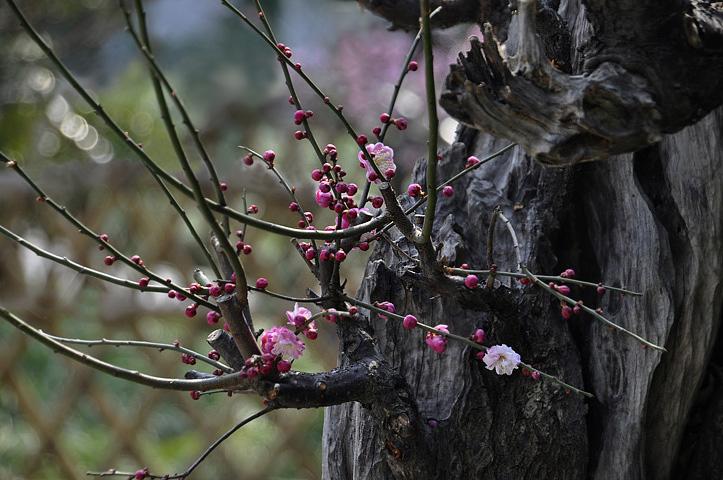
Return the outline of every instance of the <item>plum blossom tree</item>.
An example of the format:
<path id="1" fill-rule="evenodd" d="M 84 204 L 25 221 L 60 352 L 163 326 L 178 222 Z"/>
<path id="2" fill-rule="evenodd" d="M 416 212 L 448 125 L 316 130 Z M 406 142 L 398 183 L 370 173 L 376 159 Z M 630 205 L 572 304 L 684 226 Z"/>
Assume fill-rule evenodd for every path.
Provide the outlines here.
<path id="1" fill-rule="evenodd" d="M 265 408 L 228 430 L 182 473 L 99 471 L 91 475 L 185 479 L 221 442 L 252 420 L 276 409 L 325 407 L 324 478 L 668 478 L 679 470 L 688 478 L 710 478 L 723 467 L 720 459 L 704 466 L 698 463 L 723 436 L 715 421 L 700 434 L 707 441 L 689 447 L 683 444 L 694 402 L 704 402 L 703 413 L 719 420 L 723 388 L 717 383 L 702 401 L 698 393 L 715 352 L 720 310 L 721 233 L 721 179 L 693 174 L 696 167 L 712 173 L 721 165 L 720 141 L 704 133 L 721 126 L 718 112 L 696 122 L 720 104 L 720 91 L 710 86 L 720 71 L 720 7 L 710 2 L 516 1 L 512 2 L 373 0 L 359 2 L 399 27 L 418 32 L 402 65 L 398 86 L 409 72 L 424 68 L 429 126 L 426 159 L 421 159 L 405 194 L 398 195 L 390 181 L 397 174 L 393 147 L 384 141 L 391 125 L 404 132 L 408 120 L 394 115 L 397 92 L 369 136 L 356 130 L 333 100 L 310 78 L 290 47 L 278 41 L 259 0 L 254 20 L 228 0 L 221 4 L 261 38 L 278 61 L 288 88 L 296 140 L 308 142 L 320 164 L 309 174 L 317 185 L 313 201 L 328 212 L 328 219 L 315 218 L 282 175 L 283 162 L 271 148 L 261 152 L 246 146 L 243 164 L 261 163 L 280 181 L 299 223 L 293 227 L 258 218 L 257 205 L 234 208 L 184 104 L 153 55 L 141 0 L 135 2 L 135 15 L 122 3 L 130 35 L 148 64 L 159 108 L 186 180 L 165 171 L 87 91 L 26 18 L 14 0 L 6 1 L 27 32 L 112 132 L 123 139 L 157 183 L 207 260 L 188 279 L 165 278 L 141 259 L 116 249 L 111 237 L 85 224 L 25 172 L 21 163 L 2 153 L 0 159 L 35 191 L 42 206 L 53 209 L 106 252 L 105 265 L 121 262 L 138 272 L 138 280 L 117 277 L 48 252 L 0 225 L 1 234 L 51 261 L 118 286 L 165 295 L 185 303 L 185 315 L 223 326 L 207 336 L 213 350 L 207 356 L 173 343 L 118 341 L 119 346 L 161 348 L 181 352 L 184 364 L 206 363 L 213 372 L 188 371 L 186 378 L 161 378 L 104 362 L 68 346 L 109 343 L 105 340 L 78 340 L 49 335 L 0 307 L 1 318 L 59 353 L 119 378 L 157 388 L 187 391 L 195 400 L 212 393 L 254 392 L 264 399 Z M 249 282 L 241 259 L 254 251 L 244 240 L 248 226 L 291 238 L 300 258 L 317 280 L 302 298 L 273 291 L 266 277 Z M 468 22 L 482 23 L 483 33 L 451 69 L 440 104 L 459 120 L 458 142 L 441 151 L 438 146 L 437 95 L 433 73 L 433 29 Z M 314 135 L 311 110 L 305 109 L 295 87 L 304 82 L 346 129 L 368 182 L 362 187 L 346 181 L 347 165 L 334 144 L 323 145 Z M 325 372 L 295 372 L 293 364 L 313 344 L 321 321 L 335 323 L 340 346 L 338 367 Z M 289 302 L 285 323 L 259 333 L 254 327 L 249 295 L 269 295 Z M 360 292 L 347 292 L 341 275 L 346 257 L 368 251 L 374 245 Z M 169 114 L 172 106 L 180 114 L 212 182 L 201 183 Z M 198 231 L 175 196 L 191 198 L 211 235 Z M 421 66 L 411 58 L 421 42 L 425 59 Z M 706 68 L 694 75 L 677 67 Z M 690 192 L 705 190 L 707 202 Z"/>

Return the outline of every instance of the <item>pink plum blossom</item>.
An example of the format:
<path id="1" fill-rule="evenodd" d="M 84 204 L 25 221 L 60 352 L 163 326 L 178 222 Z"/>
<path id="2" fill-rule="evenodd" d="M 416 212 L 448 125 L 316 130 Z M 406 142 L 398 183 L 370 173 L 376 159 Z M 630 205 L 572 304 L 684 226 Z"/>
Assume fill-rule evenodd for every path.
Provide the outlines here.
<path id="1" fill-rule="evenodd" d="M 293 311 L 286 311 L 286 313 L 288 324 L 302 331 L 306 337 L 312 340 L 317 338 L 318 334 L 316 323 L 315 321 L 308 321 L 312 316 L 312 312 L 308 309 L 304 307 L 299 307 L 298 303 L 295 303 Z"/>
<path id="2" fill-rule="evenodd" d="M 292 331 L 285 327 L 280 327 L 276 326 L 266 331 L 261 335 L 261 349 L 263 353 L 270 353 L 279 356 L 284 360 L 291 361 L 298 358 L 302 355 L 305 345 Z"/>
<path id="3" fill-rule="evenodd" d="M 446 350 L 447 342 L 447 338 L 442 335 L 429 332 L 426 335 L 425 340 L 426 344 L 436 352 L 441 354 Z M 449 333 L 448 326 L 444 324 L 440 324 L 436 326 L 435 325 L 434 329 L 445 333 Z"/>
<path id="4" fill-rule="evenodd" d="M 394 162 L 394 153 L 392 148 L 384 145 L 380 142 L 375 144 L 367 144 L 365 148 L 372 158 L 374 163 L 383 174 L 388 178 L 393 177 L 396 171 L 396 166 Z M 366 169 L 366 176 L 368 180 L 377 183 L 381 182 L 372 166 L 367 160 L 363 152 L 359 151 L 358 156 L 361 167 Z"/>
<path id="5" fill-rule="evenodd" d="M 499 375 L 511 375 L 518 366 L 521 360 L 521 356 L 511 348 L 504 344 L 500 345 L 496 345 L 488 348 L 483 360 L 488 370 L 494 370 Z"/>
<path id="6" fill-rule="evenodd" d="M 300 307 L 298 303 L 295 303 L 293 311 L 286 311 L 286 316 L 289 324 L 297 328 L 303 328 L 308 320 L 312 317 L 312 312 L 308 309 L 304 307 Z"/>

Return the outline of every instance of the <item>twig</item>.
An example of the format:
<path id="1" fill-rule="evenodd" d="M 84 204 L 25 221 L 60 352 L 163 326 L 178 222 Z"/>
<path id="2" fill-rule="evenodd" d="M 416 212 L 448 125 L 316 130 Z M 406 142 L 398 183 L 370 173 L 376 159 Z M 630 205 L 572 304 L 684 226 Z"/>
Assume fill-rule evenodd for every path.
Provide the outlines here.
<path id="1" fill-rule="evenodd" d="M 389 106 L 386 112 L 391 116 L 392 114 L 403 82 L 409 72 L 409 64 L 412 59 L 422 37 L 423 27 L 421 26 L 417 33 L 404 60 L 398 79 L 394 86 L 393 94 L 390 100 Z M 386 134 L 392 122 L 388 122 L 382 126 L 382 130 L 379 137 L 380 141 L 383 142 Z M 439 6 L 428 16 L 432 19 L 443 7 Z"/>
<path id="2" fill-rule="evenodd" d="M 287 88 L 297 110 L 304 110 L 303 106 L 294 87 L 287 63 L 279 58 L 279 63 L 282 70 Z M 306 138 L 311 145 L 321 165 L 325 164 L 325 157 L 320 148 L 311 129 L 308 119 L 304 116 L 301 123 L 306 133 Z M 259 0 L 255 1 L 258 14 L 265 29 L 270 39 L 276 44 L 278 44 L 277 40 L 274 34 L 267 16 Z M 331 173 L 327 173 L 327 177 L 331 178 Z"/>
<path id="3" fill-rule="evenodd" d="M 397 98 L 404 80 L 409 72 L 409 65 L 420 42 L 422 34 L 422 29 L 420 25 L 420 28 L 416 35 L 404 60 L 397 82 L 395 83 L 393 93 L 388 107 L 386 113 L 391 116 L 394 110 Z M 360 201 L 360 208 L 363 208 L 366 203 L 370 188 L 371 182 L 367 180 Z M 382 125 L 382 130 L 379 136 L 379 141 L 383 143 L 387 132 L 392 122 L 390 121 Z M 431 13 L 430 18 L 434 17 L 438 12 L 442 10 L 442 6 L 439 6 Z"/>
<path id="4" fill-rule="evenodd" d="M 278 169 L 273 163 L 264 161 L 268 169 L 272 171 L 282 186 L 289 196 L 291 200 L 297 204 L 299 209 L 298 212 L 300 219 L 304 221 L 304 224 L 308 227 L 310 224 L 304 213 L 306 211 L 297 197 L 295 193 L 295 189 L 293 189 Z M 239 148 L 243 149 L 253 156 L 263 160 L 263 156 L 251 148 L 239 144 Z M 316 250 L 316 245 L 313 246 Z"/>
<path id="5" fill-rule="evenodd" d="M 53 335 L 47 333 L 39 330 L 50 338 L 64 344 L 85 345 L 90 347 L 98 345 L 106 345 L 118 347 L 127 346 L 131 347 L 152 348 L 161 351 L 167 350 L 185 353 L 216 368 L 220 369 L 227 373 L 232 373 L 235 371 L 230 367 L 209 357 L 177 344 L 173 344 L 154 342 L 130 340 L 118 340 L 104 339 L 91 340 L 70 338 Z"/>
<path id="6" fill-rule="evenodd" d="M 519 243 L 517 236 L 515 231 L 510 222 L 501 212 L 501 209 L 495 212 L 502 222 L 507 229 L 512 241 L 512 248 L 514 252 L 517 263 L 517 267 L 518 271 L 523 271 L 524 262 L 523 264 Z"/>
<path id="7" fill-rule="evenodd" d="M 217 310 L 217 308 L 212 304 L 169 279 L 164 278 L 154 272 L 144 265 L 142 266 L 136 263 L 117 249 L 110 243 L 100 238 L 100 235 L 95 232 L 70 213 L 66 207 L 58 203 L 51 197 L 32 180 L 16 162 L 7 157 L 4 153 L 0 151 L 0 159 L 16 172 L 39 196 L 43 203 L 48 205 L 78 229 L 81 234 L 85 235 L 101 245 L 121 261 L 135 270 L 147 276 L 152 280 L 167 286 L 169 291 L 170 289 L 180 292 L 200 305 L 203 305 L 210 309 Z"/>
<path id="8" fill-rule="evenodd" d="M 498 205 L 493 211 L 488 229 L 487 242 L 487 263 L 491 273 L 492 266 L 494 263 L 493 257 L 494 251 L 494 232 L 496 224 L 496 221 L 498 214 L 501 210 Z"/>
<path id="9" fill-rule="evenodd" d="M 437 170 L 438 120 L 436 108 L 437 103 L 434 78 L 434 72 L 430 10 L 430 0 L 420 0 L 420 12 L 422 28 L 422 34 L 425 64 L 425 86 L 427 102 L 428 120 L 429 124 L 426 178 L 426 186 L 428 202 L 425 213 L 421 237 L 417 243 L 425 244 L 430 241 L 435 214 L 437 199 Z"/>
<path id="10" fill-rule="evenodd" d="M 270 406 L 246 418 L 225 433 L 215 441 L 203 452 L 201 456 L 192 463 L 183 473 L 170 475 L 157 475 L 149 473 L 144 477 L 150 479 L 181 480 L 187 478 L 217 447 L 242 427 L 254 420 L 278 408 L 279 407 Z M 120 476 L 125 476 L 132 479 L 135 472 L 123 472 L 112 469 L 102 472 L 87 472 L 85 475 L 99 477 Z"/>
<path id="11" fill-rule="evenodd" d="M 622 332 L 634 338 L 646 346 L 663 352 L 668 351 L 663 347 L 656 345 L 640 336 L 609 320 L 596 311 L 562 294 L 549 286 L 529 271 L 522 261 L 517 237 L 514 229 L 509 221 L 501 212 L 497 212 L 497 214 L 505 225 L 511 237 L 518 264 L 518 270 L 523 273 L 529 278 L 538 286 L 562 301 L 572 306 L 579 305 L 583 310 L 610 327 Z"/>
<path id="12" fill-rule="evenodd" d="M 42 257 L 69 268 L 79 273 L 99 279 L 106 282 L 141 291 L 147 291 L 161 293 L 167 293 L 169 288 L 160 286 L 152 286 L 142 287 L 136 282 L 118 277 L 96 270 L 73 261 L 66 257 L 62 257 L 46 250 L 23 238 L 11 231 L 0 225 L 0 233 L 8 238 L 12 239 L 20 245 L 29 250 Z"/>
<path id="13" fill-rule="evenodd" d="M 552 295 L 571 306 L 578 306 L 583 310 L 608 326 L 621 332 L 637 340 L 644 345 L 659 351 L 668 352 L 665 348 L 657 345 L 613 322 L 609 320 L 595 310 L 562 294 L 556 290 L 551 288 L 544 282 L 533 274 L 525 267 L 522 268 L 527 277 L 532 279 L 535 284 Z"/>
<path id="14" fill-rule="evenodd" d="M 183 479 L 189 476 L 206 458 L 216 448 L 228 438 L 241 428 L 252 421 L 276 409 L 274 406 L 269 406 L 243 420 L 225 433 L 209 446 L 198 459 L 194 461 L 192 465 L 187 468 L 185 472 L 176 478 Z"/>
<path id="15" fill-rule="evenodd" d="M 241 194 L 243 208 L 244 212 L 248 212 L 247 194 L 247 190 L 244 186 L 242 190 L 242 196 Z M 240 238 L 241 241 L 246 241 L 246 236 L 248 224 L 244 223 L 242 227 Z"/>
<path id="16" fill-rule="evenodd" d="M 321 303 L 334 298 L 333 295 L 322 296 L 316 297 L 298 297 L 290 296 L 279 293 L 274 292 L 267 289 L 260 289 L 252 285 L 248 285 L 249 290 L 251 290 L 271 296 L 277 298 L 294 302 L 303 303 L 312 303 L 316 304 Z"/>
<path id="17" fill-rule="evenodd" d="M 421 330 L 439 335 L 461 342 L 474 349 L 482 351 L 487 351 L 487 347 L 472 340 L 455 334 L 437 330 L 433 327 L 418 321 L 416 325 Z M 344 300 L 350 303 L 367 309 L 382 315 L 402 321 L 404 320 L 404 316 L 394 313 L 389 312 L 376 306 L 349 296 L 345 295 Z M 594 395 L 571 385 L 552 375 L 544 373 L 536 368 L 521 362 L 520 365 L 533 371 L 536 371 L 545 377 L 552 380 L 570 390 L 590 398 L 594 398 Z"/>
<path id="18" fill-rule="evenodd" d="M 302 260 L 307 266 L 312 274 L 318 279 L 319 278 L 318 257 L 318 253 L 315 257 L 316 264 L 311 262 L 310 260 L 306 258 L 305 251 L 301 248 L 300 244 L 297 239 L 293 238 L 290 241 L 299 255 Z M 316 245 L 314 245 L 315 252 L 318 252 Z"/>
<path id="19" fill-rule="evenodd" d="M 147 168 L 152 170 L 165 181 L 189 198 L 195 198 L 193 190 L 178 179 L 164 170 L 151 159 L 140 146 L 122 129 L 118 125 L 103 108 L 100 104 L 95 101 L 88 91 L 83 88 L 75 77 L 48 45 L 30 24 L 16 4 L 14 0 L 6 0 L 26 31 L 37 45 L 56 66 L 71 85 L 83 99 L 117 136 L 129 146 Z M 214 211 L 248 225 L 273 233 L 290 237 L 329 240 L 354 237 L 372 230 L 388 220 L 384 219 L 378 219 L 340 231 L 309 230 L 292 228 L 266 221 L 219 204 L 211 199 L 204 198 L 205 204 Z"/>
<path id="20" fill-rule="evenodd" d="M 488 228 L 487 245 L 487 261 L 489 270 L 488 277 L 486 281 L 486 288 L 491 289 L 494 284 L 494 279 L 496 275 L 496 266 L 494 266 L 493 253 L 494 255 L 494 235 L 498 211 L 501 211 L 498 205 L 494 210 L 490 220 L 490 224 Z"/>
<path id="21" fill-rule="evenodd" d="M 161 117 L 174 150 L 179 159 L 186 156 L 186 155 L 174 125 L 161 85 L 152 68 L 149 68 L 151 75 L 152 84 L 160 111 Z M 204 242 L 187 216 L 185 212 L 181 207 L 167 188 L 160 178 L 156 178 L 174 208 L 182 219 L 185 224 L 215 273 L 220 276 L 217 266 Z M 151 51 L 151 46 L 145 20 L 145 9 L 144 11 L 142 0 L 135 0 L 138 19 L 144 42 L 149 52 Z M 132 28 L 129 10 L 125 9 L 124 0 L 121 0 L 121 5 L 128 28 Z M 218 200 L 221 205 L 226 205 L 223 195 L 219 187 L 218 192 Z M 224 216 L 226 228 L 228 232 L 228 219 Z M 150 172 L 156 177 L 156 173 Z M 212 175 L 215 176 L 215 170 Z"/>
<path id="22" fill-rule="evenodd" d="M 625 295 L 636 296 L 642 296 L 642 293 L 629 290 L 620 287 L 616 287 L 604 284 L 585 281 L 566 277 L 534 274 L 536 277 L 541 280 L 558 282 L 595 288 L 601 286 L 610 291 L 616 291 Z M 492 272 L 488 269 L 477 270 L 473 269 L 466 269 L 447 267 L 444 270 L 449 273 L 464 275 L 471 274 L 486 275 Z M 517 278 L 526 278 L 529 276 L 524 273 L 501 271 L 495 271 L 495 275 Z"/>
<path id="23" fill-rule="evenodd" d="M 142 39 L 138 36 L 133 28 L 130 18 L 130 13 L 125 6 L 125 0 L 120 0 L 120 5 L 126 19 L 127 27 L 140 51 L 144 54 L 150 65 L 152 82 L 159 106 L 164 114 L 164 122 L 177 154 L 186 157 L 172 122 L 161 86 L 161 82 L 166 86 L 173 101 L 182 117 L 183 121 L 189 132 L 205 166 L 209 173 L 211 182 L 215 190 L 218 202 L 222 206 L 226 206 L 226 202 L 216 170 L 200 137 L 198 129 L 194 125 L 180 97 L 173 88 L 152 54 L 150 40 L 147 30 L 142 0 L 135 0 Z M 227 216 L 223 219 L 226 236 L 231 235 Z"/>
<path id="24" fill-rule="evenodd" d="M 237 270 L 232 267 L 232 259 L 226 254 L 225 249 L 215 234 L 211 238 L 211 243 L 221 269 L 226 278 L 231 279 L 235 273 L 235 294 L 224 294 L 216 298 L 216 302 L 230 328 L 230 332 L 240 353 L 245 357 L 261 353 L 253 333 L 253 322 L 248 301 L 247 278 L 234 252 L 233 257 L 240 268 Z M 243 292 L 243 296 L 238 295 L 238 291 Z"/>
<path id="25" fill-rule="evenodd" d="M 180 154 L 179 158 L 182 168 L 191 186 L 194 198 L 199 209 L 224 251 L 238 280 L 236 284 L 236 294 L 242 304 L 248 302 L 244 270 L 233 247 L 228 240 L 227 232 L 224 231 L 216 220 L 211 210 L 207 204 L 199 181 L 195 174 L 189 161 L 185 154 Z M 169 92 L 185 121 L 189 121 L 186 111 L 172 87 L 148 50 L 138 36 L 131 24 L 128 11 L 124 10 L 128 18 L 128 29 L 155 73 L 156 77 Z"/>
<path id="26" fill-rule="evenodd" d="M 31 326 L 4 308 L 0 306 L 0 317 L 29 336 L 51 348 L 56 352 L 110 375 L 136 383 L 160 389 L 188 391 L 198 390 L 203 391 L 219 388 L 243 388 L 247 386 L 246 380 L 236 373 L 208 379 L 198 380 L 191 380 L 156 377 L 133 370 L 126 369 L 103 361 L 66 346 L 39 330 Z"/>

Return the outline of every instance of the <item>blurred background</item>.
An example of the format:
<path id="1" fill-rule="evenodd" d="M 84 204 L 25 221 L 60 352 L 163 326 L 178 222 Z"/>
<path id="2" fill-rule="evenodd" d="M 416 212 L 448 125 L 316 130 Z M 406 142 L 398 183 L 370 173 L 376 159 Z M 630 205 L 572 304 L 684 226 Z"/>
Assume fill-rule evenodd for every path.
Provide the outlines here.
<path id="1" fill-rule="evenodd" d="M 156 474 L 181 472 L 214 438 L 263 405 L 255 395 L 205 396 L 194 402 L 187 393 L 157 391 L 111 378 L 69 361 L 0 322 L 0 479 L 76 479 L 89 470 L 150 468 Z M 103 125 L 22 30 L 4 1 L 0 6 L 0 149 L 21 164 L 46 192 L 95 231 L 108 233 L 113 244 L 128 255 L 139 254 L 150 268 L 187 285 L 195 266 L 204 266 L 204 259 L 156 184 L 130 150 Z M 145 8 L 156 57 L 190 111 L 223 181 L 228 182 L 230 204 L 242 210 L 241 194 L 246 188 L 249 204 L 258 204 L 260 217 L 295 227 L 297 219 L 287 208 L 290 199 L 263 165 L 244 166 L 238 145 L 277 151 L 277 163 L 306 208 L 314 211 L 319 227 L 332 222 L 329 212 L 315 207 L 310 170 L 318 165 L 309 144 L 294 140 L 293 112 L 278 64 L 264 43 L 217 1 L 179 0 L 148 0 Z M 181 343 L 206 354 L 209 328 L 202 308 L 193 320 L 184 316 L 184 303 L 103 283 L 37 257 L 5 237 L 0 237 L 0 304 L 48 333 L 79 338 L 140 339 Z M 338 103 L 357 130 L 369 135 L 387 105 L 413 35 L 387 29 L 386 22 L 360 9 L 353 0 L 264 1 L 278 40 L 293 48 L 294 58 L 327 94 Z M 26 15 L 85 86 L 156 162 L 179 177 L 183 177 L 160 118 L 146 66 L 135 48 L 116 2 L 97 0 L 17 0 Z M 275 412 L 250 424 L 224 443 L 200 468 L 194 478 L 319 479 L 322 410 Z M 119 276 L 137 280 L 137 273 L 120 265 L 103 266 L 104 253 L 48 207 L 35 201 L 35 194 L 12 170 L 0 169 L 0 224 L 54 253 Z M 273 290 L 303 297 L 314 281 L 286 238 L 250 229 L 246 238 L 254 253 L 242 258 L 250 280 L 265 275 Z M 399 169 L 395 181 L 405 190 L 412 163 L 425 152 L 425 110 L 421 60 L 419 72 L 408 75 L 393 115 L 407 117 L 410 127 L 401 133 L 392 127 L 385 142 L 395 149 Z M 319 144 L 335 143 L 351 180 L 363 186 L 363 171 L 357 167 L 356 147 L 308 88 L 294 78 L 302 102 L 316 113 L 310 121 Z M 177 353 L 94 346 L 89 352 L 105 360 L 159 376 L 182 376 L 186 369 Z M 336 365 L 337 345 L 333 327 L 321 324 L 320 334 L 294 368 L 309 371 L 330 369 Z M 437 35 L 437 87 L 439 92 L 448 67 L 474 30 L 454 29 Z M 258 327 L 283 324 L 291 303 L 252 294 L 252 309 Z M 367 255 L 356 251 L 343 266 L 351 293 L 358 287 Z M 175 119 L 201 179 L 208 179 L 180 121 Z M 440 111 L 442 140 L 453 140 L 456 123 Z M 204 236 L 208 232 L 193 205 L 181 199 L 194 224 Z M 253 1 L 235 2 L 254 20 Z"/>

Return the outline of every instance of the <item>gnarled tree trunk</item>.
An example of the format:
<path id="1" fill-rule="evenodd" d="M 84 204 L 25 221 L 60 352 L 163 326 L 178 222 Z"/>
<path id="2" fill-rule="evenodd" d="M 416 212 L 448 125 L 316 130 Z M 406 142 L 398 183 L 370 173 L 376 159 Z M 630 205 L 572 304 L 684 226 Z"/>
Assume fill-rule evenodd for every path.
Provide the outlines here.
<path id="1" fill-rule="evenodd" d="M 404 376 L 423 420 L 427 447 L 426 478 L 533 479 L 703 479 L 723 477 L 723 341 L 718 340 L 722 306 L 723 228 L 723 110 L 715 110 L 685 129 L 721 101 L 708 98 L 695 108 L 690 84 L 672 86 L 671 79 L 693 78 L 697 72 L 660 72 L 660 65 L 684 47 L 652 55 L 646 72 L 639 55 L 627 55 L 651 30 L 667 28 L 705 56 L 719 47 L 715 28 L 720 2 L 660 2 L 659 10 L 673 9 L 684 22 L 674 29 L 668 16 L 640 25 L 631 24 L 647 2 L 587 1 L 590 16 L 579 0 L 538 5 L 536 27 L 547 57 L 565 72 L 543 68 L 548 84 L 577 90 L 544 96 L 538 76 L 525 77 L 524 54 L 503 64 L 494 57 L 492 34 L 506 43 L 506 55 L 524 50 L 525 36 L 516 37 L 527 21 L 493 2 L 481 2 L 483 12 L 499 23 L 486 29 L 485 37 L 450 75 L 442 105 L 466 124 L 440 163 L 439 178 L 448 178 L 462 169 L 467 156 L 488 154 L 509 143 L 482 130 L 512 138 L 542 162 L 568 166 L 553 168 L 541 165 L 518 147 L 457 182 L 455 197 L 439 202 L 434 237 L 441 258 L 450 265 L 467 263 L 477 268 L 487 268 L 487 233 L 491 211 L 499 205 L 517 230 L 526 264 L 533 272 L 555 274 L 570 266 L 583 277 L 644 292 L 642 299 L 574 290 L 588 305 L 599 305 L 611 320 L 668 349 L 666 353 L 654 351 L 584 315 L 565 322 L 554 299 L 545 293 L 505 279 L 480 298 L 447 291 L 425 281 L 399 249 L 416 253 L 398 233 L 393 239 L 399 248 L 382 243 L 368 264 L 361 294 L 367 300 L 387 300 L 431 325 L 443 323 L 463 335 L 483 326 L 493 342 L 511 344 L 527 361 L 595 394 L 589 401 L 550 382 L 535 382 L 518 374 L 504 378 L 487 371 L 468 348 L 452 342 L 443 356 L 426 349 L 421 335 L 374 316 L 371 326 L 386 360 Z M 324 436 L 324 477 L 330 479 L 385 479 L 411 476 L 390 467 L 390 458 L 405 463 L 405 448 L 383 441 L 382 429 L 362 404 L 352 403 L 326 409 Z M 502 270 L 515 267 L 510 238 L 499 228 L 494 240 L 494 261 Z M 708 72 L 701 58 L 680 60 L 673 70 L 690 61 L 701 69 L 698 80 L 722 68 L 720 58 L 713 52 Z M 415 169 L 415 181 L 424 184 L 424 160 Z M 365 1 L 371 8 L 409 2 Z M 686 118 L 671 119 L 672 113 L 685 111 Z M 394 9 L 380 12 L 394 21 Z M 524 99 L 537 111 L 525 112 Z M 605 12 L 611 2 L 618 10 Z"/>

